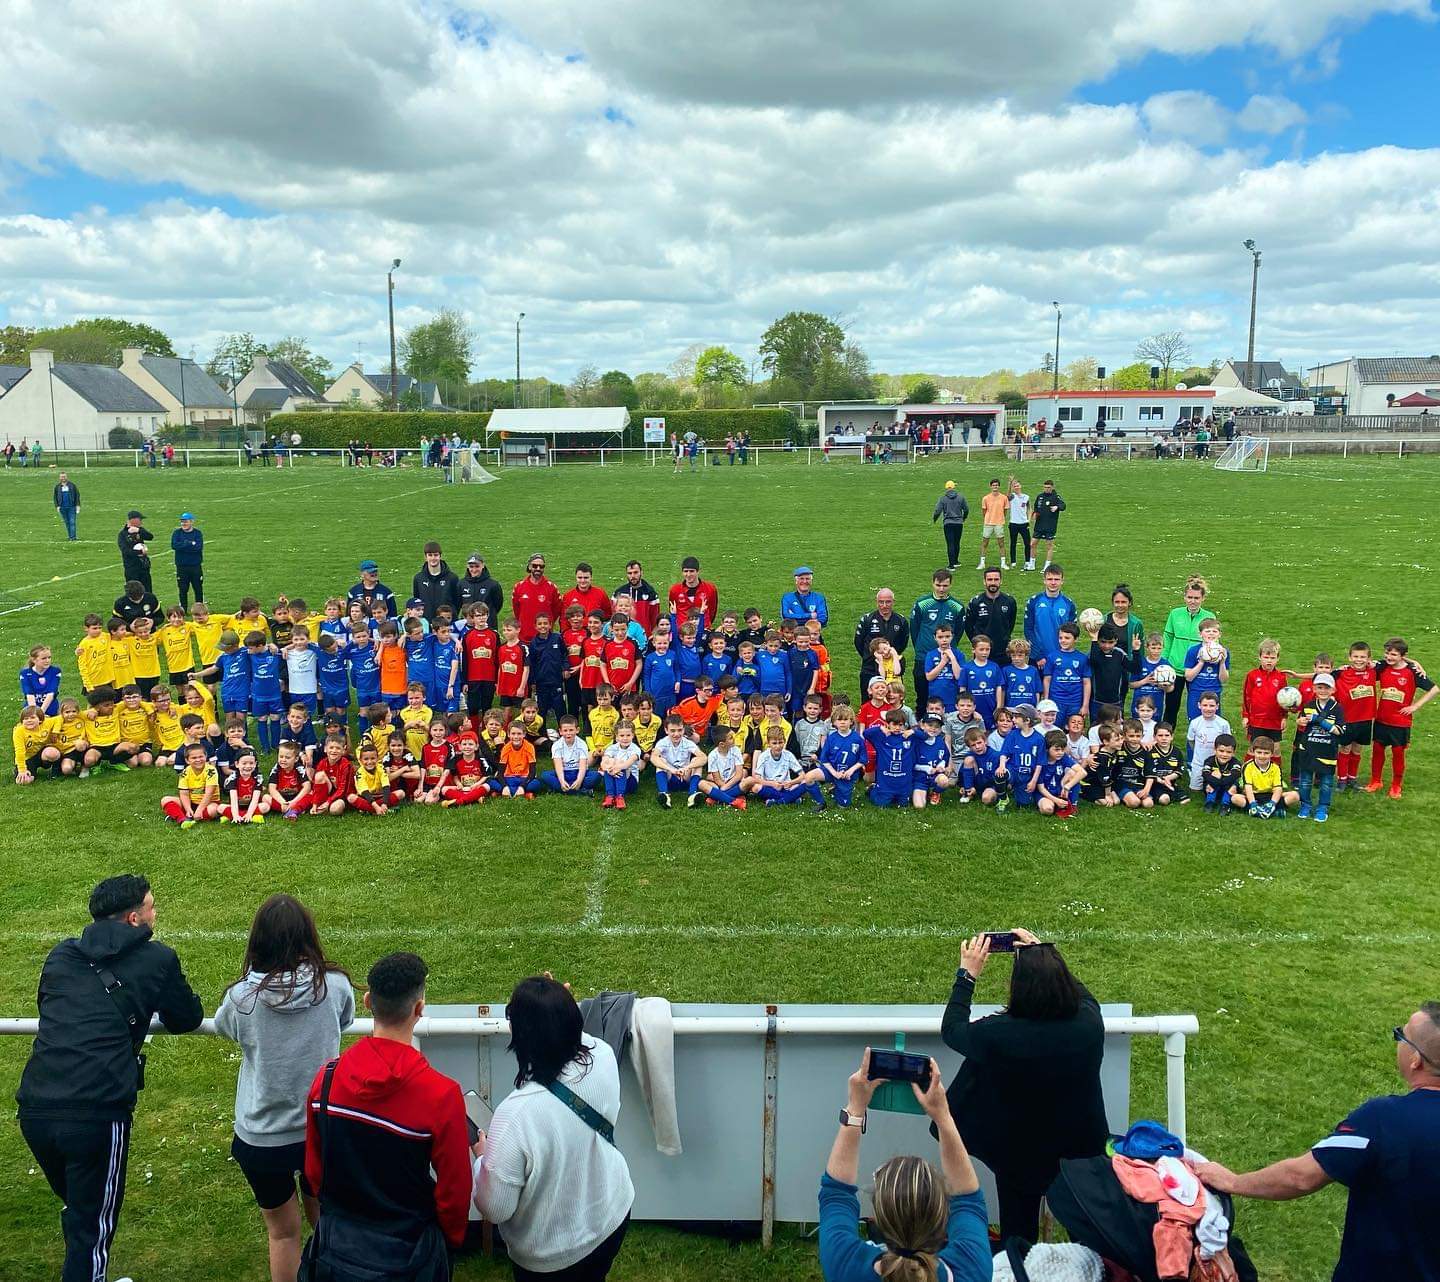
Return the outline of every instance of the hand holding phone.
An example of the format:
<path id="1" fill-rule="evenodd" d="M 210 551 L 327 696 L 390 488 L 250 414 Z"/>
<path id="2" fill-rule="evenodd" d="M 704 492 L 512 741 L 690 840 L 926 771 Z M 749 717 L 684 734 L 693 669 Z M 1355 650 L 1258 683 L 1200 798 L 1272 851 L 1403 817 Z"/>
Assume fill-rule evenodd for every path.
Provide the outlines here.
<path id="1" fill-rule="evenodd" d="M 985 933 L 989 943 L 989 950 L 994 953 L 1014 953 L 1018 940 L 1016 931 L 993 931 Z"/>
<path id="2" fill-rule="evenodd" d="M 469 1147 L 473 1148 L 482 1135 L 489 1129 L 493 1121 L 493 1110 L 474 1090 L 464 1092 L 463 1097 L 466 1115 L 467 1141 Z"/>
<path id="3" fill-rule="evenodd" d="M 922 1092 L 928 1090 L 931 1079 L 931 1059 L 927 1056 L 899 1051 L 871 1047 L 869 1051 L 868 1076 L 871 1080 L 878 1079 L 910 1082 L 919 1086 Z"/>

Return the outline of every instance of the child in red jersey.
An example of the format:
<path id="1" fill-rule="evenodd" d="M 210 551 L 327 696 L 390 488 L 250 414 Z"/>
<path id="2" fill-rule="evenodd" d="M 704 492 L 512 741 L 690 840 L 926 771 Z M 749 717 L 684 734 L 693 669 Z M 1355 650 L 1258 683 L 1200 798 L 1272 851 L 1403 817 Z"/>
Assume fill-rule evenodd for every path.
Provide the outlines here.
<path id="1" fill-rule="evenodd" d="M 462 641 L 462 660 L 466 691 L 466 709 L 472 721 L 491 707 L 494 700 L 497 677 L 497 661 L 496 656 L 499 640 L 489 621 L 489 609 L 482 603 L 474 603 L 466 611 L 468 626 Z"/>
<path id="2" fill-rule="evenodd" d="M 345 810 L 347 797 L 354 785 L 354 765 L 347 753 L 345 740 L 333 735 L 326 738 L 323 755 L 314 768 L 309 808 L 310 815 L 339 815 Z"/>
<path id="3" fill-rule="evenodd" d="M 580 716 L 584 706 L 581 700 L 580 675 L 583 659 L 583 647 L 587 634 L 584 609 L 576 602 L 566 608 L 561 634 L 561 639 L 565 652 L 565 665 L 564 688 L 566 709 L 571 715 Z"/>
<path id="4" fill-rule="evenodd" d="M 519 641 L 520 627 L 517 619 L 511 617 L 506 619 L 502 625 L 503 642 L 497 650 L 498 675 L 496 689 L 500 707 L 509 710 L 519 708 L 523 702 L 529 683 L 528 653 L 524 644 Z M 507 711 L 506 717 L 514 714 Z"/>
<path id="5" fill-rule="evenodd" d="M 417 797 L 421 783 L 421 772 L 418 760 L 410 750 L 404 732 L 393 730 L 389 743 L 389 750 L 384 762 L 390 786 L 390 800 L 394 804 Z"/>
<path id="6" fill-rule="evenodd" d="M 610 620 L 610 635 L 602 651 L 603 680 L 614 687 L 617 693 L 621 695 L 634 691 L 642 673 L 638 651 L 634 642 L 628 639 L 626 620 L 622 617 Z"/>
<path id="7" fill-rule="evenodd" d="M 289 820 L 295 820 L 309 804 L 311 793 L 310 771 L 300 754 L 297 745 L 291 741 L 282 741 L 277 749 L 277 760 L 268 777 L 268 793 L 273 809 Z"/>
<path id="8" fill-rule="evenodd" d="M 1260 642 L 1258 650 L 1258 666 L 1246 674 L 1242 691 L 1242 724 L 1250 742 L 1263 735 L 1279 742 L 1283 735 L 1287 713 L 1278 703 L 1277 696 L 1288 684 L 1288 674 L 1278 668 L 1280 648 L 1279 643 L 1269 637 Z"/>
<path id="9" fill-rule="evenodd" d="M 451 759 L 448 768 L 449 782 L 442 787 L 442 807 L 449 808 L 481 803 L 489 793 L 486 765 L 478 755 L 479 740 L 477 736 L 467 731 L 459 735 L 457 752 Z"/>
<path id="10" fill-rule="evenodd" d="M 257 759 L 253 750 L 246 748 L 235 758 L 235 769 L 230 775 L 225 787 L 225 797 L 219 817 L 222 823 L 262 823 L 271 806 L 264 780 L 259 772 Z"/>
<path id="11" fill-rule="evenodd" d="M 455 750 L 449 741 L 448 728 L 444 719 L 436 718 L 429 723 L 427 743 L 422 748 L 419 764 L 421 773 L 420 786 L 415 799 L 422 804 L 437 804 L 442 800 L 443 790 L 450 781 L 452 760 Z M 463 730 L 456 740 L 464 735 Z"/>
<path id="12" fill-rule="evenodd" d="M 1370 646 L 1365 641 L 1356 641 L 1349 647 L 1348 664 L 1335 673 L 1335 694 L 1345 720 L 1337 756 L 1336 790 L 1357 789 L 1363 750 L 1372 743 L 1375 714 L 1377 668 L 1372 659 Z"/>
<path id="13" fill-rule="evenodd" d="M 1408 645 L 1402 638 L 1392 637 L 1384 643 L 1384 663 L 1378 671 L 1376 685 L 1376 715 L 1371 761 L 1371 778 L 1364 791 L 1375 792 L 1381 789 L 1385 748 L 1391 748 L 1391 784 L 1388 795 L 1395 800 L 1401 799 L 1411 727 L 1415 713 L 1436 695 L 1436 684 L 1407 660 Z"/>

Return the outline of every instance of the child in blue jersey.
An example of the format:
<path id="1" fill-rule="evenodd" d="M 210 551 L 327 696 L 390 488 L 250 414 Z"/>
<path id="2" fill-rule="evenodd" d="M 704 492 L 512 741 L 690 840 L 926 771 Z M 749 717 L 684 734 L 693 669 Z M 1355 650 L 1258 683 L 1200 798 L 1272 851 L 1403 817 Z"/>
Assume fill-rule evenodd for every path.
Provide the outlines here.
<path id="1" fill-rule="evenodd" d="M 1138 702 L 1142 695 L 1149 695 L 1163 704 L 1164 691 L 1154 682 L 1153 675 L 1155 670 L 1165 664 L 1163 635 L 1151 632 L 1145 639 L 1143 651 L 1136 651 L 1131 662 L 1129 687 L 1131 694 L 1130 716 L 1138 717 Z"/>
<path id="2" fill-rule="evenodd" d="M 898 708 L 885 713 L 882 723 L 867 728 L 863 738 L 875 751 L 874 781 L 869 791 L 870 803 L 881 807 L 910 805 L 913 788 L 914 760 L 913 730 L 907 728 L 905 713 Z"/>
<path id="3" fill-rule="evenodd" d="M 365 730 L 368 726 L 365 710 L 380 700 L 380 682 L 379 653 L 368 624 L 363 622 L 353 628 L 346 656 L 350 679 L 360 713 L 360 730 Z"/>
<path id="4" fill-rule="evenodd" d="M 791 679 L 789 703 L 790 716 L 793 721 L 803 714 L 805 700 L 814 690 L 821 667 L 818 653 L 812 648 L 809 630 L 797 630 L 794 642 L 789 652 Z"/>
<path id="5" fill-rule="evenodd" d="M 1030 662 L 1031 648 L 1029 642 L 1020 637 L 1008 643 L 1007 652 L 1010 661 L 1001 674 L 1004 693 L 1004 705 L 1012 708 L 1020 704 L 1035 704 L 1043 695 L 1043 678 L 1039 670 Z"/>
<path id="6" fill-rule="evenodd" d="M 723 632 L 715 631 L 708 636 L 708 651 L 701 659 L 701 672 L 710 678 L 717 689 L 722 678 L 733 675 L 734 661 L 727 647 L 727 638 Z"/>
<path id="7" fill-rule="evenodd" d="M 1068 621 L 1059 626 L 1057 650 L 1051 655 L 1045 678 L 1045 695 L 1057 705 L 1060 726 L 1073 713 L 1082 712 L 1089 706 L 1091 683 L 1089 655 L 1075 648 L 1080 630 L 1076 623 Z"/>
<path id="8" fill-rule="evenodd" d="M 319 649 L 311 640 L 308 627 L 303 624 L 296 624 L 293 629 L 290 643 L 285 647 L 284 654 L 287 676 L 287 705 L 302 704 L 310 715 L 314 715 L 317 707 L 318 683 Z"/>
<path id="9" fill-rule="evenodd" d="M 970 692 L 974 700 L 975 710 L 987 728 L 993 727 L 1002 679 L 1000 666 L 990 658 L 992 640 L 982 633 L 972 641 L 972 658 L 961 665 L 961 685 Z"/>
<path id="10" fill-rule="evenodd" d="M 434 645 L 433 638 L 427 634 L 420 619 L 414 617 L 405 619 L 403 645 L 406 662 L 406 683 L 419 683 L 428 691 L 433 689 L 435 678 Z M 407 703 L 405 693 L 386 697 L 393 711 L 397 711 Z"/>
<path id="11" fill-rule="evenodd" d="M 997 708 L 995 728 L 986 738 L 987 746 L 992 749 L 998 754 L 1003 750 L 1004 740 L 1013 728 L 1014 722 L 1012 711 L 1007 707 Z"/>
<path id="12" fill-rule="evenodd" d="M 680 625 L 678 636 L 679 640 L 673 651 L 675 656 L 679 683 L 679 702 L 695 696 L 695 679 L 700 675 L 702 658 L 699 637 L 699 625 L 694 621 L 688 621 Z"/>
<path id="13" fill-rule="evenodd" d="M 943 733 L 943 717 L 931 712 L 922 720 L 914 737 L 914 760 L 911 801 L 914 809 L 922 809 L 928 804 L 932 806 L 940 804 L 942 791 L 954 785 L 950 750 Z"/>
<path id="14" fill-rule="evenodd" d="M 1075 814 L 1079 793 L 1079 785 L 1085 774 L 1084 767 L 1068 754 L 1066 735 L 1061 731 L 1052 731 L 1044 737 L 1045 751 L 1036 776 L 1036 806 L 1038 813 L 1067 819 Z"/>
<path id="15" fill-rule="evenodd" d="M 983 728 L 973 727 L 965 733 L 960 768 L 961 803 L 968 803 L 977 798 L 985 805 L 994 805 L 1005 797 L 1008 787 L 1008 780 L 1001 762 L 1001 752 L 989 744 Z"/>
<path id="16" fill-rule="evenodd" d="M 780 694 L 788 705 L 791 693 L 791 669 L 789 655 L 781 649 L 779 632 L 773 628 L 766 632 L 765 648 L 755 655 L 758 684 L 758 691 L 761 695 Z"/>
<path id="17" fill-rule="evenodd" d="M 344 646 L 349 640 L 351 624 L 344 614 L 344 603 L 338 598 L 332 597 L 325 602 L 322 619 L 318 627 L 319 636 L 330 635 L 336 638 L 337 645 Z"/>
<path id="18" fill-rule="evenodd" d="M 923 660 L 928 696 L 941 699 L 945 710 L 949 712 L 955 709 L 956 696 L 962 685 L 962 656 L 953 649 L 953 629 L 950 624 L 942 622 L 934 627 L 935 647 L 928 651 Z"/>
<path id="19" fill-rule="evenodd" d="M 250 661 L 248 652 L 240 647 L 239 639 L 233 631 L 227 630 L 221 634 L 215 667 L 220 680 L 220 702 L 225 713 L 248 714 L 250 694 Z"/>
<path id="20" fill-rule="evenodd" d="M 448 619 L 437 616 L 431 630 L 433 673 L 433 681 L 428 693 L 428 704 L 434 712 L 453 713 L 459 710 L 461 681 L 459 644 Z M 558 718 L 563 707 L 563 646 L 561 650 L 562 682 L 560 687 L 559 704 L 550 703 Z M 537 679 L 537 691 L 541 696 L 541 711 L 545 713 L 547 705 Z"/>
<path id="21" fill-rule="evenodd" d="M 1036 799 L 1034 787 L 1036 773 L 1045 754 L 1045 743 L 1043 737 L 1032 729 L 1038 716 L 1033 705 L 1021 704 L 1012 709 L 1014 727 L 1006 737 L 1001 753 L 1001 764 L 1010 780 L 1014 800 L 1017 805 L 1027 807 L 1033 805 Z"/>
<path id="22" fill-rule="evenodd" d="M 1206 692 L 1212 692 L 1219 701 L 1229 677 L 1230 653 L 1220 642 L 1221 631 L 1218 619 L 1209 618 L 1202 621 L 1199 626 L 1201 641 L 1187 650 L 1183 675 L 1187 684 L 1187 716 L 1194 719 L 1200 715 L 1199 698 Z M 1201 653 L 1208 652 L 1218 654 L 1218 658 L 1204 658 Z"/>
<path id="23" fill-rule="evenodd" d="M 262 751 L 273 751 L 279 740 L 279 723 L 284 710 L 284 702 L 281 678 L 283 662 L 278 651 L 265 643 L 264 635 L 257 630 L 248 633 L 245 642 L 250 661 L 250 711 L 257 724 L 257 735 Z"/>
<path id="24" fill-rule="evenodd" d="M 737 645 L 737 657 L 732 674 L 735 678 L 737 691 L 746 698 L 759 693 L 759 672 L 756 660 L 757 648 L 753 642 L 743 638 Z"/>
<path id="25" fill-rule="evenodd" d="M 680 675 L 676 657 L 670 648 L 670 638 L 668 633 L 657 630 L 651 642 L 652 649 L 645 655 L 642 667 L 641 684 L 643 691 L 651 697 L 655 713 L 663 719 L 679 703 Z"/>
<path id="26" fill-rule="evenodd" d="M 817 756 L 818 769 L 823 781 L 831 783 L 835 803 L 841 807 L 849 807 L 855 782 L 863 773 L 867 757 L 864 741 L 856 731 L 853 711 L 848 704 L 837 702 L 833 707 L 831 721 L 834 729 L 826 734 Z"/>

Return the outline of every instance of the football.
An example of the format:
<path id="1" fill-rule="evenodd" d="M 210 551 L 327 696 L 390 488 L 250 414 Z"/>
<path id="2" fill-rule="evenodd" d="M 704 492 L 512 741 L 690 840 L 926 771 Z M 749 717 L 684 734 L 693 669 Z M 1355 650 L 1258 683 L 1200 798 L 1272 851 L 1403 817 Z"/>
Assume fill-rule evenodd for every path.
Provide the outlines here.
<path id="1" fill-rule="evenodd" d="M 1169 690 L 1174 687 L 1176 679 L 1176 673 L 1173 667 L 1167 664 L 1160 664 L 1151 674 L 1154 683 L 1162 689 Z"/>
<path id="2" fill-rule="evenodd" d="M 1276 703 L 1283 709 L 1290 710 L 1297 708 L 1301 702 L 1301 695 L 1299 690 L 1294 687 L 1286 686 L 1276 693 Z"/>
<path id="3" fill-rule="evenodd" d="M 1104 616 L 1101 610 L 1094 607 L 1090 607 L 1081 611 L 1078 616 L 1078 624 L 1089 633 L 1098 629 L 1104 622 Z"/>
<path id="4" fill-rule="evenodd" d="M 143 556 L 148 555 L 148 549 L 144 543 L 136 543 L 132 549 L 135 554 Z"/>
<path id="5" fill-rule="evenodd" d="M 1216 663 L 1221 661 L 1224 656 L 1223 647 L 1217 643 L 1202 643 L 1199 648 L 1199 657 L 1207 663 Z"/>

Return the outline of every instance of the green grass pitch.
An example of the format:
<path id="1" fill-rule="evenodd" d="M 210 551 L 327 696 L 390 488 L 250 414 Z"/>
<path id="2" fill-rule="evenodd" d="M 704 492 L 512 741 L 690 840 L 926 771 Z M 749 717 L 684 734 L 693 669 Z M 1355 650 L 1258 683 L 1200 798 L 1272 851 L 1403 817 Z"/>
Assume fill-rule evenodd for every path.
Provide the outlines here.
<path id="1" fill-rule="evenodd" d="M 46 948 L 83 924 L 86 892 L 102 875 L 142 869 L 156 886 L 161 924 L 211 1011 L 238 968 L 250 914 L 268 892 L 289 889 L 314 907 L 330 951 L 357 976 L 383 951 L 414 946 L 427 957 L 436 1002 L 502 998 L 517 977 L 549 967 L 585 990 L 619 986 L 691 1001 L 942 1002 L 965 933 L 1023 923 L 1052 937 L 1101 999 L 1130 1000 L 1139 1012 L 1195 1011 L 1202 1025 L 1188 1061 L 1191 1142 L 1216 1159 L 1246 1167 L 1301 1150 L 1367 1095 L 1397 1089 L 1388 1030 L 1433 991 L 1440 904 L 1434 893 L 1440 767 L 1432 706 L 1420 714 L 1405 800 L 1344 794 L 1328 825 L 1212 821 L 1199 812 L 1086 814 L 1066 825 L 949 806 L 937 812 L 662 813 L 647 800 L 622 815 L 544 799 L 498 824 L 496 808 L 185 833 L 161 824 L 156 804 L 167 778 L 140 772 L 0 791 L 0 1014 L 28 1015 Z M 975 459 L 883 468 L 785 463 L 672 476 L 665 465 L 506 470 L 495 485 L 442 487 L 433 473 L 335 469 L 80 470 L 82 543 L 68 545 L 49 501 L 54 472 L 0 474 L 0 649 L 10 689 L 32 643 L 50 643 L 72 692 L 81 615 L 107 607 L 122 587 L 114 535 L 133 504 L 164 543 L 181 509 L 195 510 L 207 539 L 207 596 L 221 609 L 243 595 L 343 593 L 366 555 L 403 594 L 426 539 L 439 538 L 456 569 L 477 548 L 507 586 L 540 548 L 557 582 L 581 558 L 612 588 L 634 555 L 663 591 L 686 553 L 698 554 L 725 607 L 777 609 L 795 563 L 809 562 L 832 607 L 831 648 L 838 686 L 853 690 L 858 665 L 849 632 L 883 583 L 906 605 L 925 590 L 944 545 L 929 513 L 947 477 L 975 501 L 997 463 Z M 1433 504 L 1440 462 L 1329 458 L 1238 476 L 1191 463 L 1025 464 L 1029 491 L 1050 474 L 1068 503 L 1057 553 L 1078 606 L 1104 605 L 1115 581 L 1132 584 L 1138 615 L 1158 628 L 1190 572 L 1204 573 L 1239 667 L 1265 634 L 1280 638 L 1284 663 L 1304 669 L 1317 651 L 1401 633 L 1433 671 L 1440 663 Z M 211 1038 L 157 1042 L 136 1131 L 115 1270 L 154 1282 L 265 1277 L 263 1231 L 243 1180 L 227 1160 L 236 1055 Z M 0 1041 L 0 1273 L 10 1282 L 40 1282 L 59 1267 L 58 1209 L 14 1126 L 13 1091 L 29 1042 Z M 630 1235 L 617 1278 L 816 1279 L 813 1245 L 787 1233 L 774 1252 L 644 1227 Z M 1328 1278 L 1338 1242 L 1344 1193 L 1333 1189 L 1297 1204 L 1242 1206 L 1240 1224 L 1267 1278 Z M 1144 1038 L 1135 1044 L 1133 1115 L 1164 1117 L 1161 1048 Z M 501 1265 L 467 1259 L 463 1279 L 509 1276 Z M 161 602 L 174 599 L 168 558 L 156 558 Z M 1009 574 L 1008 587 L 1024 602 L 1039 576 Z M 983 999 L 1002 995 L 1000 963 L 982 981 Z M 976 561 L 978 521 L 965 532 L 964 564 Z M 969 596 L 979 576 L 963 569 L 955 594 Z M 816 1179 L 831 1136 L 815 1135 Z M 1238 690 L 1224 707 L 1238 725 Z"/>

